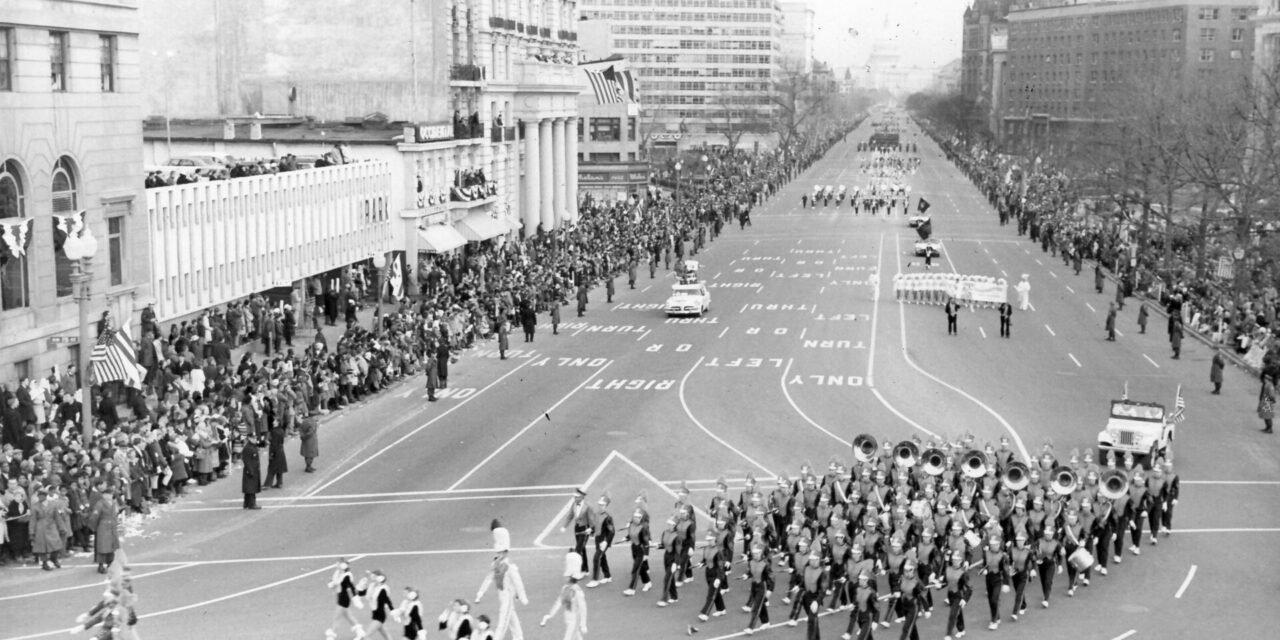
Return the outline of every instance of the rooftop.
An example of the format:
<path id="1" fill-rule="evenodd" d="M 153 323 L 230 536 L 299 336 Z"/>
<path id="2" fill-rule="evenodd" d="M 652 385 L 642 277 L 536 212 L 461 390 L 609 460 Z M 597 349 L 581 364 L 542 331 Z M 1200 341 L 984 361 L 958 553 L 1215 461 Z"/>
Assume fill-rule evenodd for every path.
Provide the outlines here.
<path id="1" fill-rule="evenodd" d="M 250 140 L 250 118 L 233 118 L 236 142 L 307 142 L 363 144 L 396 144 L 402 140 L 404 123 L 362 123 L 342 122 L 320 123 L 300 118 L 262 118 L 262 137 L 258 140 Z M 205 141 L 224 141 L 224 120 L 170 120 L 168 136 L 174 139 Z M 144 140 L 162 140 L 166 138 L 166 125 L 163 119 L 150 119 L 144 122 Z"/>

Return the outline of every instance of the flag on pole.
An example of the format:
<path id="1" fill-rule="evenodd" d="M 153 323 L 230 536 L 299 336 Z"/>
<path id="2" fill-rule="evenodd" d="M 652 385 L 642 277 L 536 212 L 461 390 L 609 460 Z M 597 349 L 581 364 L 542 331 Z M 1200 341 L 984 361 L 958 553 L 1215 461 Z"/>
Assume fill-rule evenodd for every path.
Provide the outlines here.
<path id="1" fill-rule="evenodd" d="M 124 331 L 108 329 L 101 334 L 90 355 L 90 380 L 95 384 L 120 380 L 135 388 L 141 388 L 142 378 L 133 345 Z"/>
<path id="2" fill-rule="evenodd" d="M 401 252 L 393 252 L 393 256 L 389 268 L 389 275 L 387 281 L 390 297 L 394 300 L 399 300 L 404 298 L 404 282 Z"/>
<path id="3" fill-rule="evenodd" d="M 633 102 L 638 102 L 636 91 L 636 87 L 634 78 L 630 70 L 625 70 L 615 73 L 622 96 Z"/>
<path id="4" fill-rule="evenodd" d="M 1174 399 L 1174 415 L 1171 416 L 1171 420 L 1175 422 L 1180 422 L 1187 419 L 1187 402 L 1183 397 L 1183 385 L 1178 384 L 1178 395 Z"/>
<path id="5" fill-rule="evenodd" d="M 917 209 L 921 213 L 927 212 L 931 205 L 927 200 L 921 197 L 918 203 Z"/>
<path id="6" fill-rule="evenodd" d="M 1129 399 L 1129 394 L 1128 383 L 1125 379 L 1124 384 L 1122 399 L 1126 401 Z"/>
<path id="7" fill-rule="evenodd" d="M 617 82 L 615 73 L 612 66 L 602 71 L 597 71 L 589 69 L 584 69 L 596 98 L 598 104 L 610 104 L 623 102 Z"/>

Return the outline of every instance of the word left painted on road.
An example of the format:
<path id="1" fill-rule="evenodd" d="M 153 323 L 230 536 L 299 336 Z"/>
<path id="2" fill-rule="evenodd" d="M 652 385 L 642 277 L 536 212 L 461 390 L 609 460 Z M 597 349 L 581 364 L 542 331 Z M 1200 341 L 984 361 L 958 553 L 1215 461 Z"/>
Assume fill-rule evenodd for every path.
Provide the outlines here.
<path id="1" fill-rule="evenodd" d="M 598 380 L 583 388 L 590 390 L 600 390 L 611 391 L 615 390 L 634 391 L 661 391 L 670 390 L 675 384 L 676 380 L 614 379 L 608 381 Z"/>
<path id="2" fill-rule="evenodd" d="M 783 364 L 783 358 L 738 358 L 721 363 L 719 358 L 714 357 L 707 360 L 703 363 L 703 367 L 727 367 L 731 368 L 735 367 L 756 368 L 782 368 Z"/>

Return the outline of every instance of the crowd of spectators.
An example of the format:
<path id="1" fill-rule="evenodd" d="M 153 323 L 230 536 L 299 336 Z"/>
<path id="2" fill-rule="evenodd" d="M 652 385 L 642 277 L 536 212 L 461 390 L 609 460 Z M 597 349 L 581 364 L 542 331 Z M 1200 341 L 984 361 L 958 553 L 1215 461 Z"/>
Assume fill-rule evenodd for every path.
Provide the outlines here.
<path id="1" fill-rule="evenodd" d="M 89 443 L 81 441 L 77 376 L 74 369 L 0 388 L 1 495 L 7 519 L 0 563 L 29 562 L 32 553 L 92 546 L 97 505 L 112 505 L 134 521 L 182 495 L 189 485 L 205 485 L 227 475 L 247 443 L 270 442 L 268 478 L 283 470 L 285 441 L 294 433 L 313 434 L 322 415 L 369 398 L 408 376 L 427 371 L 445 388 L 459 353 L 497 335 L 500 323 L 532 332 L 541 315 L 575 297 L 585 307 L 587 292 L 602 280 L 649 267 L 649 276 L 710 243 L 734 217 L 746 220 L 751 210 L 815 160 L 843 134 L 837 130 L 784 152 L 710 151 L 708 180 L 685 188 L 679 203 L 655 190 L 624 203 L 584 200 L 576 223 L 552 230 L 540 228 L 527 239 L 470 244 L 465 251 L 422 258 L 405 283 L 402 295 L 362 327 L 357 312 L 374 293 L 368 264 L 348 268 L 339 287 L 325 287 L 318 279 L 308 283 L 309 315 L 300 317 L 301 301 L 256 295 L 163 327 L 149 307 L 142 313 L 136 355 L 146 374 L 139 389 L 115 382 L 93 388 L 95 435 Z M 34 519 L 32 503 L 54 500 L 50 518 Z M 113 321 L 104 314 L 97 330 L 109 329 Z M 32 546 L 35 530 L 43 532 L 41 545 Z"/>
<path id="2" fill-rule="evenodd" d="M 952 162 L 962 169 L 993 205 L 1002 224 L 1015 224 L 1018 233 L 1041 245 L 1043 251 L 1061 259 L 1079 272 L 1084 261 L 1094 262 L 1100 287 L 1104 271 L 1117 281 L 1117 303 L 1122 309 L 1124 298 L 1136 295 L 1161 306 L 1179 328 L 1195 331 L 1205 339 L 1246 358 L 1244 362 L 1257 369 L 1274 369 L 1280 374 L 1280 341 L 1274 340 L 1274 329 L 1280 297 L 1267 272 L 1253 275 L 1244 289 L 1209 272 L 1197 275 L 1196 247 L 1166 237 L 1170 250 L 1136 252 L 1136 215 L 1112 204 L 1085 197 L 1079 192 L 1077 179 L 1043 161 L 1002 154 L 981 144 L 968 145 L 931 133 Z"/>
<path id="3" fill-rule="evenodd" d="M 335 150 L 310 158 L 300 159 L 292 153 L 276 158 L 237 161 L 230 164 L 216 164 L 205 168 L 157 169 L 148 171 L 145 181 L 145 187 L 149 189 L 207 181 L 227 180 L 245 177 L 283 173 L 308 168 L 318 168 L 343 164 L 347 163 L 345 152 L 338 146 Z"/>

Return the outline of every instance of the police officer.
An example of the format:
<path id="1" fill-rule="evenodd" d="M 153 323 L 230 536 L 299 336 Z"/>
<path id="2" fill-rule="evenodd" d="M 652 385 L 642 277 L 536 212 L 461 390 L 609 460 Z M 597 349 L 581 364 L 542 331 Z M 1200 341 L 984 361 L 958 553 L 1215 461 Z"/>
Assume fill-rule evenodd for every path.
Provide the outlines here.
<path id="1" fill-rule="evenodd" d="M 1010 338 L 1010 329 L 1011 323 L 1012 305 L 1005 300 L 998 305 L 998 310 L 1000 322 L 1000 334 L 1002 338 Z"/>

